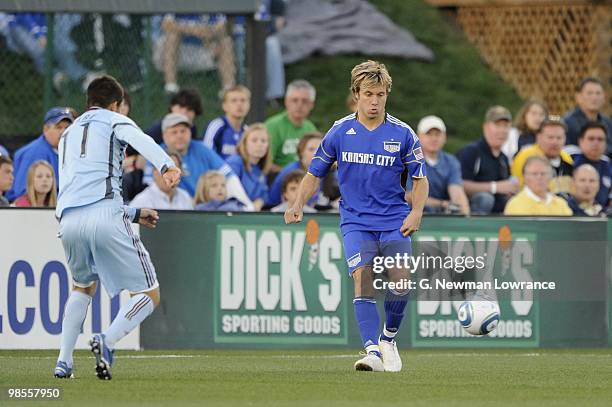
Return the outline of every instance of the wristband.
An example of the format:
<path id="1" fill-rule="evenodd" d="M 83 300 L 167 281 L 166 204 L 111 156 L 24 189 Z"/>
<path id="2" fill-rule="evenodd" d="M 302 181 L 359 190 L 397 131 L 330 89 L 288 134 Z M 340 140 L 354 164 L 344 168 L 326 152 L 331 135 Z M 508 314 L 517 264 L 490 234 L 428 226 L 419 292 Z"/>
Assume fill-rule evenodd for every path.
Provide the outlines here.
<path id="1" fill-rule="evenodd" d="M 138 223 L 140 218 L 141 213 L 141 209 L 138 209 L 137 207 L 134 218 L 132 221 L 132 223 Z"/>
<path id="2" fill-rule="evenodd" d="M 490 192 L 493 194 L 496 194 L 497 192 L 497 183 L 498 182 L 495 181 L 491 182 Z"/>

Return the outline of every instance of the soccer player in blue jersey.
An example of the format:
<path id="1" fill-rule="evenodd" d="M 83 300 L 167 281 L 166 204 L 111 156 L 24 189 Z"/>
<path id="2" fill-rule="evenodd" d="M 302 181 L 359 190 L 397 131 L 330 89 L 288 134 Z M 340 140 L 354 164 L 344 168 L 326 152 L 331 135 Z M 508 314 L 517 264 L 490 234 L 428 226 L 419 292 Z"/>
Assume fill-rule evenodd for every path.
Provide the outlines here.
<path id="1" fill-rule="evenodd" d="M 160 300 L 159 286 L 151 259 L 139 238 L 132 230 L 130 221 L 151 228 L 155 227 L 158 220 L 157 212 L 150 209 L 136 209 L 124 206 L 121 191 L 122 162 L 127 144 L 131 145 L 156 167 L 169 188 L 179 183 L 181 173 L 169 156 L 129 118 L 117 113 L 123 98 L 123 87 L 111 76 L 103 76 L 92 81 L 87 90 L 87 109 L 62 135 L 59 146 L 59 194 L 55 217 L 59 218 L 59 233 L 73 279 L 73 289 L 66 303 L 62 325 L 61 347 L 54 374 L 59 378 L 73 377 L 73 351 L 90 303 L 100 281 L 112 298 L 124 290 L 130 291 L 131 299 L 122 306 L 113 322 L 102 334 L 96 334 L 90 342 L 96 361 L 96 374 L 101 379 L 110 379 L 114 345 L 135 328 L 154 311 Z"/>
<path id="2" fill-rule="evenodd" d="M 366 61 L 354 67 L 351 73 L 351 90 L 357 102 L 357 112 L 335 122 L 324 138 L 300 186 L 297 200 L 285 213 L 286 224 L 301 222 L 303 215 L 303 206 L 318 189 L 319 183 L 335 161 L 338 165 L 338 179 L 342 198 L 340 203 L 341 229 L 349 272 L 354 280 L 354 309 L 366 355 L 355 363 L 355 370 L 399 372 L 403 366 L 394 340 L 406 309 L 408 291 L 387 291 L 384 302 L 385 320 L 382 333 L 374 295 L 373 261 L 375 256 L 394 256 L 412 253 L 410 235 L 419 229 L 428 188 L 423 154 L 417 136 L 408 125 L 385 112 L 385 105 L 391 88 L 392 80 L 385 66 L 375 61 Z M 405 169 L 413 181 L 412 208 L 408 207 L 401 178 Z M 396 281 L 409 278 L 409 270 L 395 267 L 387 270 L 389 280 Z"/>

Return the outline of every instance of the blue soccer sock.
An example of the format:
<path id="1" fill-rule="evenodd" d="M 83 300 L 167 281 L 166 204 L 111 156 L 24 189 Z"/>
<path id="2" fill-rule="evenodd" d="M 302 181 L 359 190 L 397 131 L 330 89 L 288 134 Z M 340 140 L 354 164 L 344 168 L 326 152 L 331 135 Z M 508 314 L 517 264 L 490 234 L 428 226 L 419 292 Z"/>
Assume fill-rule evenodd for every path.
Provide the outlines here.
<path id="1" fill-rule="evenodd" d="M 381 335 L 381 339 L 387 341 L 393 341 L 398 331 L 403 318 L 405 309 L 408 301 L 408 291 L 401 293 L 399 293 L 393 290 L 388 290 L 386 294 L 384 305 L 386 319 L 382 334 Z"/>
<path id="2" fill-rule="evenodd" d="M 113 322 L 103 333 L 105 336 L 105 342 L 109 348 L 114 349 L 116 343 L 134 329 L 152 313 L 155 307 L 151 298 L 148 295 L 140 293 L 133 296 L 126 304 L 122 306 Z"/>
<path id="3" fill-rule="evenodd" d="M 376 300 L 371 297 L 357 297 L 353 299 L 355 317 L 359 327 L 360 333 L 366 352 L 373 352 L 380 356 L 378 344 L 378 335 L 380 323 L 380 320 L 376 306 Z"/>
<path id="4" fill-rule="evenodd" d="M 64 361 L 69 367 L 73 367 L 73 352 L 78 337 L 81 332 L 82 328 L 92 297 L 80 291 L 72 291 L 65 305 L 64 314 L 62 324 L 62 329 L 60 351 L 58 361 Z"/>

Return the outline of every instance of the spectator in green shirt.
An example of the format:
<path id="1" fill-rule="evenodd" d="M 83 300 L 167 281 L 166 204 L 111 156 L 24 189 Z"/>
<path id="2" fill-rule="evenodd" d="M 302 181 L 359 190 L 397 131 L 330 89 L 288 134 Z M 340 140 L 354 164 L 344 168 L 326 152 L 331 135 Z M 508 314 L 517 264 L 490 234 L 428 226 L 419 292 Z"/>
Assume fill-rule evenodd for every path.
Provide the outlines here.
<path id="1" fill-rule="evenodd" d="M 314 106 L 316 94 L 316 90 L 310 83 L 305 80 L 295 80 L 288 85 L 286 92 L 284 101 L 286 110 L 269 118 L 265 123 L 271 138 L 271 146 L 273 166 L 272 171 L 277 172 L 286 165 L 297 160 L 297 145 L 302 136 L 307 133 L 317 131 L 313 123 L 307 119 Z"/>

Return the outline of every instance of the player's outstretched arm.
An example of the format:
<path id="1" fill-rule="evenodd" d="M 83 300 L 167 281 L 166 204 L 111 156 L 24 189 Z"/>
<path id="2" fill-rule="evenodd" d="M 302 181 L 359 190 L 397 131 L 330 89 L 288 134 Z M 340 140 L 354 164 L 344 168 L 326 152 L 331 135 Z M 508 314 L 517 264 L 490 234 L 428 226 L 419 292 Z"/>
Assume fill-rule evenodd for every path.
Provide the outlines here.
<path id="1" fill-rule="evenodd" d="M 286 210 L 284 217 L 286 224 L 299 223 L 303 217 L 303 208 L 306 202 L 308 202 L 318 189 L 320 184 L 320 178 L 316 177 L 310 173 L 306 173 L 299 186 L 297 199 L 293 205 Z"/>
<path id="2" fill-rule="evenodd" d="M 419 230 L 423 213 L 423 211 L 429 192 L 429 185 L 426 177 L 422 177 L 420 178 L 413 178 L 413 186 L 411 194 L 412 208 L 409 214 L 404 221 L 399 231 L 405 236 L 409 236 Z"/>

